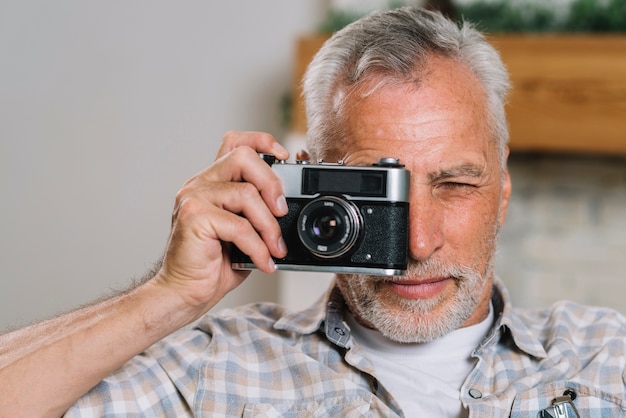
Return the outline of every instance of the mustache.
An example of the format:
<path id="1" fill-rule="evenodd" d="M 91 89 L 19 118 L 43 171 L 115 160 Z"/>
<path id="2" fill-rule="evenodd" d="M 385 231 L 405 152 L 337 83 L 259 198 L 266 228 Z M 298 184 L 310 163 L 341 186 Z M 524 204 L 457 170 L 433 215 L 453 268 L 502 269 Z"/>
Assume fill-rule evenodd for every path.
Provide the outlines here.
<path id="1" fill-rule="evenodd" d="M 375 279 L 380 282 L 391 281 L 395 281 L 399 282 L 413 278 L 427 278 L 448 277 L 459 280 L 463 279 L 480 280 L 483 276 L 481 272 L 472 267 L 466 265 L 440 261 L 432 259 L 426 260 L 409 260 L 405 275 L 400 276 L 384 277 L 379 276 Z"/>

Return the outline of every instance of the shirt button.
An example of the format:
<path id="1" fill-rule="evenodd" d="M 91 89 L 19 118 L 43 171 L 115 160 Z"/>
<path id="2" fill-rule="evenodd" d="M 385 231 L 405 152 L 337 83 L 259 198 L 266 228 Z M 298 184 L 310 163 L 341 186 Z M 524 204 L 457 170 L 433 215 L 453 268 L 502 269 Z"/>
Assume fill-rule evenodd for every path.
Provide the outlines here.
<path id="1" fill-rule="evenodd" d="M 478 399 L 482 398 L 483 395 L 481 391 L 473 388 L 469 390 L 469 395 L 474 399 Z"/>

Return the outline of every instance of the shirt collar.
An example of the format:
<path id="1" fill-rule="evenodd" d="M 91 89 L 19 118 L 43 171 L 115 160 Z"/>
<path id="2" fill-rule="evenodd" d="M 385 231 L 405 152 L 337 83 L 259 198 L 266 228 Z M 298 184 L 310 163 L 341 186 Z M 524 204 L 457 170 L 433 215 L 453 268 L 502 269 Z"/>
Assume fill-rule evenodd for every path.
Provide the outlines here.
<path id="1" fill-rule="evenodd" d="M 496 319 L 492 328 L 483 342 L 477 349 L 475 353 L 479 352 L 493 341 L 500 341 L 504 339 L 511 339 L 518 349 L 528 354 L 537 358 L 546 358 L 547 354 L 540 340 L 536 337 L 536 333 L 531 330 L 523 319 L 521 313 L 517 310 L 513 310 L 510 294 L 502 281 L 497 276 L 494 280 L 492 296 L 492 302 L 494 309 Z"/>
<path id="2" fill-rule="evenodd" d="M 283 330 L 303 334 L 311 334 L 323 328 L 326 338 L 333 343 L 343 348 L 347 348 L 350 340 L 350 330 L 343 320 L 343 315 L 345 307 L 345 302 L 338 288 L 333 281 L 327 292 L 310 307 L 302 311 L 288 314 L 281 318 L 274 324 L 274 328 L 278 330 Z"/>
<path id="3" fill-rule="evenodd" d="M 329 340 L 340 347 L 347 348 L 350 340 L 350 330 L 343 320 L 343 314 L 345 307 L 345 302 L 338 288 L 332 283 L 328 291 L 306 310 L 287 314 L 275 323 L 274 328 L 302 334 L 311 334 L 321 329 Z M 535 337 L 535 333 L 529 328 L 519 312 L 513 309 L 509 293 L 504 284 L 499 278 L 495 278 L 493 286 L 492 299 L 495 317 L 495 321 L 487 336 L 475 351 L 476 355 L 487 346 L 503 339 L 510 338 L 519 349 L 536 358 L 546 358 L 547 354 L 541 342 Z"/>

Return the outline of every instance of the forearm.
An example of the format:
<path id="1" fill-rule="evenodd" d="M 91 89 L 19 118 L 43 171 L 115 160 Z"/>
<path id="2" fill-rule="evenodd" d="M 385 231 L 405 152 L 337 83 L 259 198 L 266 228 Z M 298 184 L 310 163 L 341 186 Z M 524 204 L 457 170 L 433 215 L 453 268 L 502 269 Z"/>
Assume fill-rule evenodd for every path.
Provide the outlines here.
<path id="1" fill-rule="evenodd" d="M 125 294 L 61 317 L 6 335 L 0 339 L 0 416 L 59 416 L 82 395 L 131 358 L 162 338 L 196 318 L 200 314 L 197 310 L 186 305 L 176 293 L 169 291 L 151 281 Z"/>
<path id="2" fill-rule="evenodd" d="M 271 167 L 258 157 L 258 153 L 270 153 L 281 159 L 287 159 L 289 154 L 271 135 L 255 132 L 244 133 L 232 132 L 225 136 L 215 163 L 186 182 L 177 194 L 170 237 L 163 261 L 155 277 L 129 292 L 59 318 L 4 336 L 0 340 L 0 416 L 59 416 L 81 396 L 130 359 L 167 335 L 196 319 L 244 281 L 249 273 L 232 270 L 225 242 L 232 243 L 247 254 L 262 271 L 269 273 L 275 269 L 272 257 L 285 257 L 286 249 L 276 217 L 283 216 L 288 212 L 282 183 Z"/>

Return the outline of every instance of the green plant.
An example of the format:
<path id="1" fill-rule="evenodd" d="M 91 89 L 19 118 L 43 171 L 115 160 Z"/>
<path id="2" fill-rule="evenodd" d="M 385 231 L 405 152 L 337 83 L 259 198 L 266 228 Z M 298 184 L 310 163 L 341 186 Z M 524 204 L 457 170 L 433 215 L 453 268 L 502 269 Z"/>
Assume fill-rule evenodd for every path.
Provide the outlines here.
<path id="1" fill-rule="evenodd" d="M 339 30 L 362 17 L 364 17 L 362 13 L 346 11 L 341 9 L 339 10 L 330 8 L 325 19 L 318 28 L 318 33 L 330 34 Z M 383 8 L 390 10 L 405 6 L 411 3 L 406 0 L 388 0 L 386 6 Z M 437 3 L 440 1 L 443 3 L 445 2 L 441 0 L 430 0 L 430 2 Z"/>
<path id="2" fill-rule="evenodd" d="M 323 33 L 330 34 L 339 30 L 351 23 L 359 19 L 362 15 L 355 13 L 351 13 L 340 10 L 331 10 L 327 14 L 326 18 L 318 28 L 318 33 Z"/>
<path id="3" fill-rule="evenodd" d="M 566 23 L 565 29 L 573 31 L 622 31 L 626 29 L 626 1 L 622 0 L 613 0 L 604 6 L 595 0 L 575 0 L 572 4 L 568 21 Z"/>
<path id="4" fill-rule="evenodd" d="M 458 12 L 463 19 L 477 23 L 480 28 L 489 32 L 561 32 L 565 31 L 590 32 L 626 32 L 626 0 L 611 0 L 607 2 L 603 2 L 596 0 L 574 0 L 564 18 L 559 19 L 553 11 L 544 4 L 515 2 L 511 0 L 490 1 L 480 0 L 479 1 L 457 5 Z"/>
<path id="5" fill-rule="evenodd" d="M 534 6 L 527 4 L 514 6 L 510 1 L 500 1 L 496 2 L 490 1 L 479 1 L 460 6 L 458 6 L 459 13 L 462 18 L 469 21 L 474 22 L 480 27 L 485 30 L 496 32 L 506 31 L 510 32 L 531 31 L 544 31 L 553 29 L 555 19 L 554 14 L 551 10 L 541 6 Z"/>

